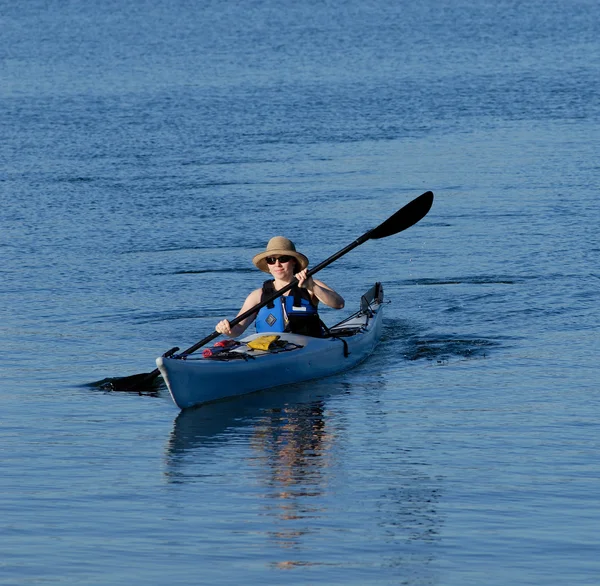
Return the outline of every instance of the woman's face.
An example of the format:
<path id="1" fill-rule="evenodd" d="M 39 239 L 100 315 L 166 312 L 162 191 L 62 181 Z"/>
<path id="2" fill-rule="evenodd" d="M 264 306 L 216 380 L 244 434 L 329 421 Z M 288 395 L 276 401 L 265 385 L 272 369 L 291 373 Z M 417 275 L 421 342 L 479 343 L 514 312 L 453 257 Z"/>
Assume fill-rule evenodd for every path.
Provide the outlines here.
<path id="1" fill-rule="evenodd" d="M 295 268 L 296 262 L 294 258 L 290 258 L 287 262 L 282 263 L 278 257 L 276 257 L 277 259 L 274 264 L 269 264 L 268 266 L 271 273 L 275 278 L 280 280 L 291 279 L 295 273 Z"/>

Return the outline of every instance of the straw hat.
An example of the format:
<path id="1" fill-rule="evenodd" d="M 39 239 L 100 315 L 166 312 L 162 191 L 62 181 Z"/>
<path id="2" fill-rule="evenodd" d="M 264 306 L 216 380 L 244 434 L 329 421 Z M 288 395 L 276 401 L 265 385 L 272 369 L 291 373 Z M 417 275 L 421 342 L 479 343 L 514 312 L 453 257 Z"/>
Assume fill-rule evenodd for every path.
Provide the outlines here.
<path id="1" fill-rule="evenodd" d="M 282 236 L 275 236 L 269 240 L 265 251 L 254 256 L 253 262 L 262 272 L 270 273 L 266 259 L 268 256 L 276 256 L 288 255 L 294 257 L 297 261 L 296 271 L 302 270 L 308 266 L 309 262 L 308 258 L 304 255 L 296 251 L 294 243 L 290 240 Z"/>

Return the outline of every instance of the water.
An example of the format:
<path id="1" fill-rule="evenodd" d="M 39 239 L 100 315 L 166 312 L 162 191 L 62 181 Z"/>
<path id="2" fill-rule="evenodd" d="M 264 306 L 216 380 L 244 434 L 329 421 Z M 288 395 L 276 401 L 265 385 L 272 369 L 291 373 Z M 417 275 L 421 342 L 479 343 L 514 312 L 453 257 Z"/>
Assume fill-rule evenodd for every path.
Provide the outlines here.
<path id="1" fill-rule="evenodd" d="M 598 584 L 599 448 L 598 187 L 600 22 L 595 2 L 357 2 L 283 3 L 186 2 L 70 3 L 33 1 L 0 4 L 0 260 L 0 403 L 0 584 L 438 584 Z M 316 265 L 429 188 L 437 197 L 425 220 L 396 237 L 366 243 L 324 270 L 320 277 L 345 295 L 348 313 L 375 279 L 383 282 L 388 300 L 384 336 L 377 353 L 352 372 L 318 382 L 263 393 L 180 414 L 169 398 L 105 392 L 92 382 L 152 370 L 155 357 L 175 345 L 187 347 L 211 332 L 218 318 L 234 316 L 246 294 L 261 281 L 249 260 L 275 233 L 290 236 Z M 330 324 L 341 315 L 331 310 L 322 313 Z"/>

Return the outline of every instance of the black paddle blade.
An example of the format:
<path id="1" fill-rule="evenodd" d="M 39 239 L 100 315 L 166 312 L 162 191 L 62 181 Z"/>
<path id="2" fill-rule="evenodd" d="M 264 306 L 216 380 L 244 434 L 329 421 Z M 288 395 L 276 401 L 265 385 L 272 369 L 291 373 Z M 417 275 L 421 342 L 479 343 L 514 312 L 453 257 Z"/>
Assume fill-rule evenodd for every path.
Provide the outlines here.
<path id="1" fill-rule="evenodd" d="M 138 392 L 142 393 L 146 392 L 150 393 L 154 391 L 157 385 L 156 380 L 160 374 L 160 370 L 157 368 L 150 373 L 142 373 L 125 377 L 107 379 L 109 382 L 109 390 L 124 392 Z M 162 355 L 164 357 L 171 357 L 181 349 L 178 347 L 173 347 Z"/>
<path id="2" fill-rule="evenodd" d="M 140 374 L 133 374 L 130 376 L 126 376 L 119 378 L 115 378 L 105 379 L 104 383 L 102 387 L 109 391 L 117 391 L 123 393 L 146 393 L 151 394 L 157 390 L 156 377 L 160 374 L 157 370 L 156 375 L 152 372 L 144 372 Z"/>
<path id="3" fill-rule="evenodd" d="M 429 211 L 432 207 L 434 196 L 431 191 L 427 191 L 403 207 L 392 216 L 377 227 L 370 231 L 368 235 L 369 239 L 379 239 L 396 234 L 412 226 L 422 219 Z"/>

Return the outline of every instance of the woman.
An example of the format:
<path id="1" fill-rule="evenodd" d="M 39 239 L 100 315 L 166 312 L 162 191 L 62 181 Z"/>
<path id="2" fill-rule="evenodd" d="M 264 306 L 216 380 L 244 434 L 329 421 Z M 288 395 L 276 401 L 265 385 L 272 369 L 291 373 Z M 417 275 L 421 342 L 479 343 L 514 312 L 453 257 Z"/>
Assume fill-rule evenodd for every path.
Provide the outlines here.
<path id="1" fill-rule="evenodd" d="M 244 313 L 293 281 L 294 277 L 298 280 L 298 284 L 290 290 L 232 328 L 227 319 L 220 321 L 216 326 L 215 331 L 230 337 L 240 336 L 255 319 L 257 332 L 280 332 L 289 331 L 317 337 L 322 336 L 322 327 L 317 311 L 319 301 L 337 310 L 344 307 L 344 298 L 322 282 L 307 275 L 308 258 L 297 251 L 293 242 L 281 235 L 269 239 L 266 250 L 253 257 L 253 263 L 262 271 L 272 275 L 274 279 L 266 280 L 262 287 L 250 292 L 238 314 Z"/>

